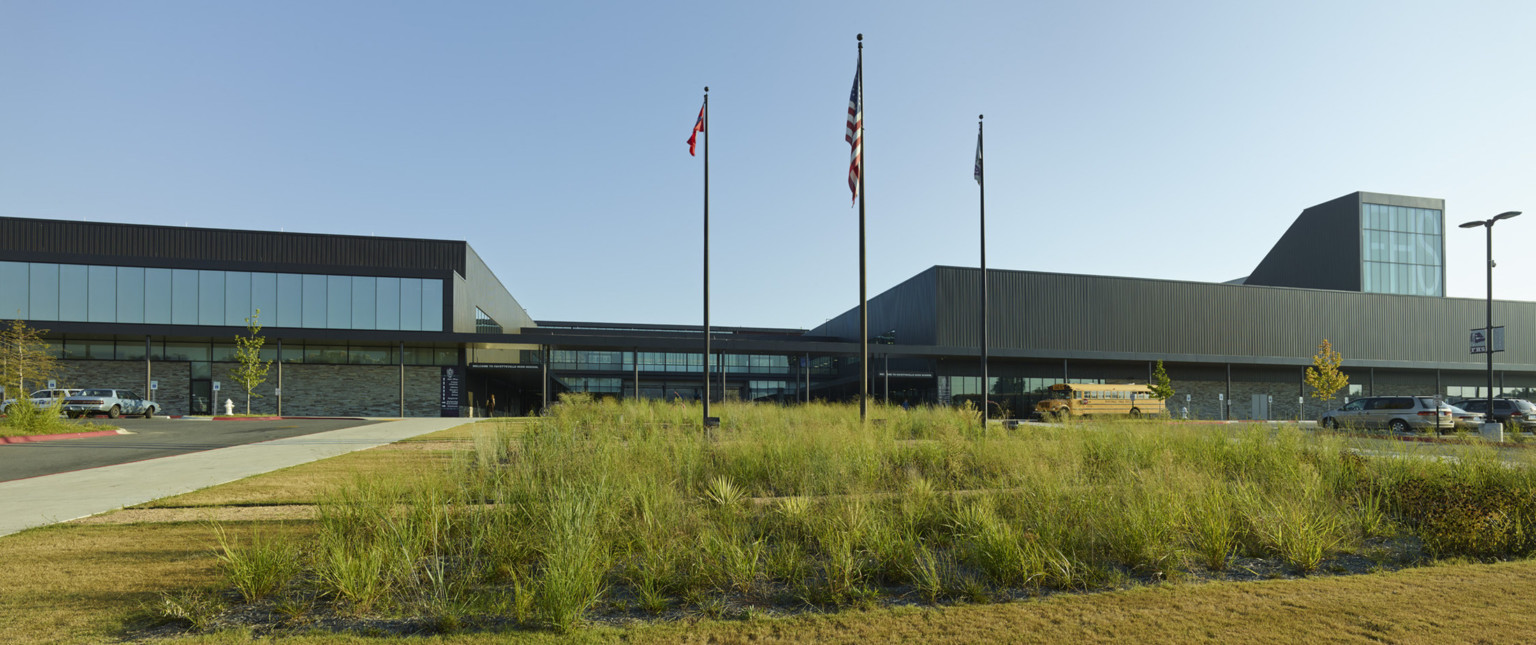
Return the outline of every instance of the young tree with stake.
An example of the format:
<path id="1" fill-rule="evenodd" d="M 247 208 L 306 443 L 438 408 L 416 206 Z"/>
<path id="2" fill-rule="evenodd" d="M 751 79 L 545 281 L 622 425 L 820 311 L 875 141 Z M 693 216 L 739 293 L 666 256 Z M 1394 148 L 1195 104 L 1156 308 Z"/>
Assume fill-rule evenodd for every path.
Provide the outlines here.
<path id="1" fill-rule="evenodd" d="M 251 317 L 246 318 L 248 335 L 236 335 L 236 357 L 238 365 L 232 375 L 233 379 L 244 387 L 246 394 L 246 414 L 250 415 L 250 404 L 253 397 L 260 399 L 260 395 L 254 394 L 254 390 L 265 382 L 271 362 L 261 360 L 260 352 L 265 340 L 260 334 L 259 314 L 260 310 L 256 309 Z"/>

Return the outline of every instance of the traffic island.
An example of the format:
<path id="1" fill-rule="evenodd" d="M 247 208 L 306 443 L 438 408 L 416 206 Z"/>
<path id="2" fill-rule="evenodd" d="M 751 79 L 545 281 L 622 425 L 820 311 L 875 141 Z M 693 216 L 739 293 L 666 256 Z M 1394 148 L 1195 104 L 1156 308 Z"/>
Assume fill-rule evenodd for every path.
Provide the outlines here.
<path id="1" fill-rule="evenodd" d="M 107 436 L 133 434 L 122 428 L 88 432 L 29 435 L 9 436 L 0 436 L 0 444 L 14 444 L 89 438 Z"/>

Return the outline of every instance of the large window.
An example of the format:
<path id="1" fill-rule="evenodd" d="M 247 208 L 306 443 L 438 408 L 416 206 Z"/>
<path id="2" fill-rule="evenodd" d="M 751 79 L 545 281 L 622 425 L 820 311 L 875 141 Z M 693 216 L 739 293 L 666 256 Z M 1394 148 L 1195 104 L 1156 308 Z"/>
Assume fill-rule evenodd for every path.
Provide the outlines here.
<path id="1" fill-rule="evenodd" d="M 244 327 L 250 314 L 260 308 L 260 322 L 266 327 L 410 330 L 442 331 L 444 300 L 442 280 L 433 279 L 339 276 L 14 262 L 0 262 L 0 319 L 15 318 L 40 321 L 75 321 Z"/>
<path id="2" fill-rule="evenodd" d="M 1443 213 L 1439 210 L 1363 203 L 1361 216 L 1362 226 L 1362 290 L 1366 292 L 1428 296 L 1443 296 Z"/>

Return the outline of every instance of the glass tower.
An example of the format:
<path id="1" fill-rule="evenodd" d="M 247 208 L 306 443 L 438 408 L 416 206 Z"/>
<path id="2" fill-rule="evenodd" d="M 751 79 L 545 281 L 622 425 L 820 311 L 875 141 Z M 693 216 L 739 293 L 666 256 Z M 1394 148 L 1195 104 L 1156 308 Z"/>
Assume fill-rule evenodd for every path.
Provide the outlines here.
<path id="1" fill-rule="evenodd" d="M 1443 214 L 1441 210 L 1368 203 L 1362 203 L 1360 216 L 1361 226 L 1361 290 L 1368 293 L 1378 293 L 1425 296 L 1444 296 L 1444 261 Z"/>

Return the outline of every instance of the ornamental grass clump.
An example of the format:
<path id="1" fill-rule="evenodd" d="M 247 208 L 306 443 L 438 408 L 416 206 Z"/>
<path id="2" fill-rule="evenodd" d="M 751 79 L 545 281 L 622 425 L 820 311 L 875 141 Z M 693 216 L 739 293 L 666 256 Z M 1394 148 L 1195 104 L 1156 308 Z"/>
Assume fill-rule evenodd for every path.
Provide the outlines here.
<path id="1" fill-rule="evenodd" d="M 477 435 L 447 469 L 414 479 L 358 480 L 322 502 L 308 558 L 288 558 L 300 571 L 281 570 L 272 551 L 228 543 L 226 574 L 246 598 L 318 604 L 314 612 L 418 621 L 423 630 L 452 631 L 471 624 L 508 624 L 567 632 L 596 617 L 665 614 L 732 615 L 903 602 L 973 601 L 1176 581 L 1188 577 L 1237 579 L 1259 569 L 1307 574 L 1346 554 L 1421 543 L 1431 556 L 1522 557 L 1536 551 L 1536 468 L 1510 468 L 1489 451 L 1468 450 L 1456 460 L 1359 457 L 1352 439 L 1263 426 L 1237 427 L 1098 420 L 1059 426 L 985 427 L 972 409 L 871 407 L 872 423 L 861 423 L 855 406 L 719 404 L 720 428 L 706 435 L 699 405 L 566 396 L 542 418 Z"/>

